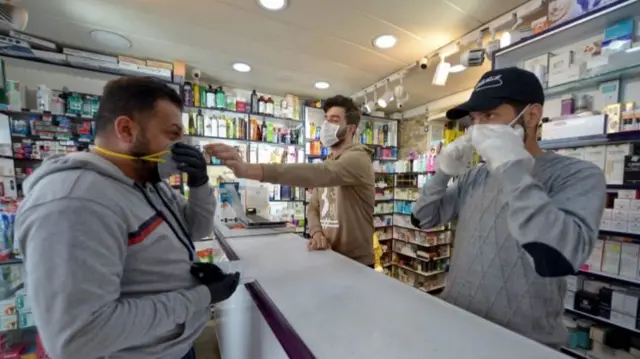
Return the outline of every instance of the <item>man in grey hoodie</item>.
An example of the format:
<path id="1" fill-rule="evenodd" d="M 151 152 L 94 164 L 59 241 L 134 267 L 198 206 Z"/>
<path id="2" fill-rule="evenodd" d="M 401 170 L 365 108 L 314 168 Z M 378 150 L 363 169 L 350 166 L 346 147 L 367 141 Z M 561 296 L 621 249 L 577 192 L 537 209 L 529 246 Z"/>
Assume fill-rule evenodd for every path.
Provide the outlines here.
<path id="1" fill-rule="evenodd" d="M 238 284 L 238 274 L 226 275 L 213 265 L 194 265 L 194 246 L 192 240 L 206 237 L 212 232 L 215 204 L 214 191 L 209 187 L 204 156 L 195 148 L 178 142 L 183 138 L 182 101 L 178 94 L 165 84 L 150 78 L 124 77 L 110 82 L 105 86 L 96 122 L 96 140 L 91 152 L 76 153 L 46 161 L 24 183 L 25 198 L 16 217 L 15 235 L 25 259 L 26 285 L 32 301 L 33 313 L 44 347 L 53 359 L 169 359 L 194 358 L 192 346 L 210 316 L 209 305 L 229 298 Z M 187 172 L 191 194 L 188 200 L 170 188 L 164 180 L 173 172 Z"/>

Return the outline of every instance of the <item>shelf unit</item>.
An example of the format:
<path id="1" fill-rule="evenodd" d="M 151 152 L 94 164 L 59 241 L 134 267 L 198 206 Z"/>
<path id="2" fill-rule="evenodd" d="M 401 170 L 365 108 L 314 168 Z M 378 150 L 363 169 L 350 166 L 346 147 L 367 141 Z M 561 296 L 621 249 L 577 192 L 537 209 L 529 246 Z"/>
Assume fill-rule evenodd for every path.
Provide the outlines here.
<path id="1" fill-rule="evenodd" d="M 386 274 L 418 289 L 427 293 L 437 293 L 444 289 L 451 255 L 451 246 L 453 239 L 453 232 L 447 227 L 437 228 L 426 230 L 415 228 L 410 222 L 410 217 L 412 205 L 418 198 L 422 182 L 419 177 L 432 175 L 432 172 L 376 172 L 376 208 L 380 208 L 375 215 L 374 223 L 379 240 L 383 248 L 383 265 Z M 391 191 L 390 195 L 386 193 L 378 196 L 379 191 Z"/>
<path id="2" fill-rule="evenodd" d="M 554 56 L 571 56 L 574 70 L 582 66 L 577 79 L 558 72 L 546 73 L 541 77 L 546 97 L 543 116 L 558 122 L 558 128 L 565 125 L 571 130 L 572 113 L 562 104 L 571 104 L 568 99 L 587 98 L 593 112 L 601 111 L 609 104 L 633 102 L 640 105 L 640 65 L 640 53 L 635 42 L 631 44 L 633 51 L 601 49 L 600 53 L 592 54 L 585 51 L 588 46 L 602 42 L 604 29 L 618 22 L 632 18 L 637 22 L 640 9 L 640 0 L 624 0 L 611 3 L 593 12 L 497 51 L 493 56 L 493 68 L 520 67 L 539 73 L 541 68 L 545 71 L 550 67 Z M 640 289 L 640 274 L 638 270 L 638 258 L 640 254 L 640 232 L 614 231 L 608 228 L 608 219 L 604 218 L 599 234 L 601 239 L 585 265 L 574 277 L 569 277 L 569 291 L 565 300 L 565 314 L 587 328 L 593 325 L 619 328 L 628 336 L 640 339 L 640 331 L 632 314 L 619 307 L 612 297 L 621 298 Z M 592 162 L 606 170 L 608 203 L 625 190 L 639 190 L 639 184 L 624 181 L 625 155 L 631 155 L 631 151 L 625 152 L 628 145 L 640 143 L 640 130 L 624 131 L 629 129 L 613 126 L 620 117 L 609 112 L 601 129 L 593 124 L 593 130 L 580 137 L 553 137 L 554 133 L 543 133 L 543 138 L 561 138 L 538 141 L 541 148 Z M 562 351 L 576 358 L 599 358 L 604 349 L 609 356 L 628 357 L 629 351 L 607 347 L 594 339 L 591 348 L 578 347 L 574 341 L 566 344 Z M 590 303 L 591 312 L 581 305 L 586 302 Z M 622 149 L 619 155 L 613 150 Z"/>

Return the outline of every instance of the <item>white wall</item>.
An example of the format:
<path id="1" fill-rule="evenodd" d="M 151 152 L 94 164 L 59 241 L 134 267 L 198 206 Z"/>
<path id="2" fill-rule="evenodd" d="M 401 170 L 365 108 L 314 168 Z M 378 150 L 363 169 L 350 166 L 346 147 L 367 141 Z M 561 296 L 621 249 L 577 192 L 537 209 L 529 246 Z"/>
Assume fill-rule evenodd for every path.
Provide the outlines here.
<path id="1" fill-rule="evenodd" d="M 467 101 L 473 89 L 468 89 L 437 100 L 431 102 L 421 106 L 408 110 L 403 113 L 403 118 L 409 118 L 424 114 L 427 108 L 428 108 L 430 114 L 435 114 L 444 111 L 461 103 Z"/>

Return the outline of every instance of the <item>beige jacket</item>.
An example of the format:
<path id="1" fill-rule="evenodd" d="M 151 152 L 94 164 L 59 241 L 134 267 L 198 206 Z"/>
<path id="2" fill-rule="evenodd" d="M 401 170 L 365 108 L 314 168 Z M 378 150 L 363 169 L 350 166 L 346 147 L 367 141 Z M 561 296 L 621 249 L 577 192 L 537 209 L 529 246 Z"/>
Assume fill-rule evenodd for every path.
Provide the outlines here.
<path id="1" fill-rule="evenodd" d="M 352 145 L 336 156 L 330 156 L 324 163 L 308 164 L 263 164 L 264 182 L 276 183 L 309 188 L 314 188 L 307 210 L 307 218 L 311 237 L 320 230 L 327 237 L 333 250 L 365 265 L 374 265 L 373 240 L 373 215 L 375 204 L 375 191 L 374 176 L 371 156 L 372 150 L 364 145 Z"/>

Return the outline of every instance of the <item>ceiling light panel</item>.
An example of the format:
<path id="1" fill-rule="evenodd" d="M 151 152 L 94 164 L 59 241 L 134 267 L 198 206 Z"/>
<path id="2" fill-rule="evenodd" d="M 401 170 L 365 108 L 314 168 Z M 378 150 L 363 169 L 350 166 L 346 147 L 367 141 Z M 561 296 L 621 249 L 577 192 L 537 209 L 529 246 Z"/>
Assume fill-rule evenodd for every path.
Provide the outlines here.
<path id="1" fill-rule="evenodd" d="M 318 81 L 320 82 L 316 82 L 314 85 L 315 88 L 320 89 L 322 90 L 327 89 L 330 87 L 330 84 L 326 82 L 322 81 Z"/>
<path id="2" fill-rule="evenodd" d="M 285 9 L 287 6 L 287 0 L 258 0 L 259 5 L 265 9 L 271 11 L 279 11 Z"/>
<path id="3" fill-rule="evenodd" d="M 233 69 L 238 72 L 244 72 L 242 73 L 250 72 L 251 70 L 251 66 L 245 63 L 243 63 L 237 62 L 232 65 Z"/>
<path id="4" fill-rule="evenodd" d="M 373 40 L 373 46 L 379 49 L 389 49 L 395 46 L 397 42 L 397 38 L 395 36 L 388 34 L 384 34 L 386 35 L 381 35 L 377 37 Z"/>

